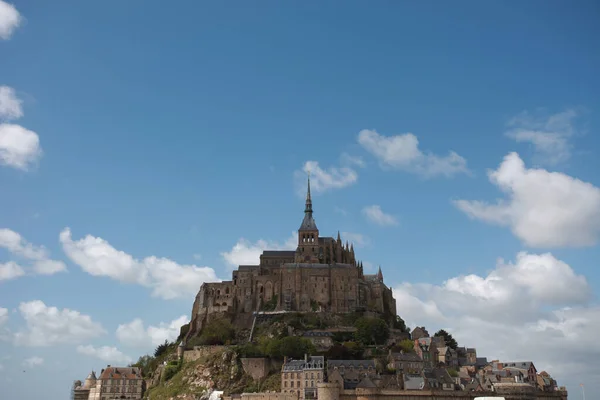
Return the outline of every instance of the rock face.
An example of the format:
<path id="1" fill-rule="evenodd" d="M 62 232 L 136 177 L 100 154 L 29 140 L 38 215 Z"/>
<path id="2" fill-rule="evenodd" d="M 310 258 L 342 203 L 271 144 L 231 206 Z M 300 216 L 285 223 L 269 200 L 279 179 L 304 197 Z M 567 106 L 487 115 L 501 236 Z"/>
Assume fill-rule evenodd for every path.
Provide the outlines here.
<path id="1" fill-rule="evenodd" d="M 155 372 L 153 382 L 163 381 L 149 389 L 148 395 L 150 400 L 196 400 L 200 399 L 207 400 L 214 390 L 224 391 L 226 393 L 237 393 L 252 385 L 254 380 L 250 375 L 245 373 L 238 353 L 231 349 L 223 347 L 221 351 L 210 354 L 196 360 L 184 363 L 180 371 L 165 383 L 160 377 L 164 369 L 161 365 Z"/>

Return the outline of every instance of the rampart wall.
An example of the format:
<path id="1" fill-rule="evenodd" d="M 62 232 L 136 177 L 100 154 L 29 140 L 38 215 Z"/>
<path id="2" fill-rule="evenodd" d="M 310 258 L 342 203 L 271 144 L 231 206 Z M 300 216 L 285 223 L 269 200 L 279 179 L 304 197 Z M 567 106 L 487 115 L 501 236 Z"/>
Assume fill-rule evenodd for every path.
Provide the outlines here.
<path id="1" fill-rule="evenodd" d="M 194 361 L 206 356 L 209 356 L 223 351 L 228 347 L 224 346 L 194 346 L 194 348 L 190 350 L 185 350 L 183 356 L 184 361 L 187 362 Z"/>

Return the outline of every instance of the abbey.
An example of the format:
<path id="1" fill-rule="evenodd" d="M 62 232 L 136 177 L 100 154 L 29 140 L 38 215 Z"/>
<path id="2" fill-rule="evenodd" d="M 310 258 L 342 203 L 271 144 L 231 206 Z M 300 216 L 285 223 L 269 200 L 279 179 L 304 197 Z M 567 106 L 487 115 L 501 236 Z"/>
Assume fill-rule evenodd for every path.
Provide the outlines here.
<path id="1" fill-rule="evenodd" d="M 211 315 L 222 313 L 244 314 L 259 311 L 295 311 L 299 312 L 322 311 L 334 313 L 345 313 L 359 311 L 369 311 L 396 316 L 396 303 L 391 290 L 384 283 L 381 267 L 375 275 L 364 274 L 362 263 L 356 259 L 353 245 L 343 244 L 338 231 L 337 238 L 319 236 L 319 230 L 313 216 L 313 212 L 309 178 L 303 219 L 298 232 L 298 242 L 296 250 L 282 251 L 265 250 L 260 257 L 260 265 L 241 265 L 232 274 L 232 280 L 215 283 L 203 283 L 193 305 L 191 331 L 197 331 Z"/>

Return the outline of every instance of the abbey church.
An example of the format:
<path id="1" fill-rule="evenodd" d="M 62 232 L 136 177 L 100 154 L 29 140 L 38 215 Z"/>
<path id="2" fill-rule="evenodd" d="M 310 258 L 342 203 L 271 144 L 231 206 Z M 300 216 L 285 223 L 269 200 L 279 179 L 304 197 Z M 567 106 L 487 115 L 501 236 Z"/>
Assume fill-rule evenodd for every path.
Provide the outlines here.
<path id="1" fill-rule="evenodd" d="M 202 322 L 214 314 L 221 313 L 244 314 L 259 311 L 296 311 L 300 312 L 323 311 L 334 313 L 345 313 L 359 311 L 369 311 L 396 316 L 396 303 L 391 290 L 384 283 L 381 267 L 375 275 L 364 274 L 362 262 L 357 261 L 353 245 L 344 244 L 338 232 L 337 238 L 319 236 L 319 231 L 313 213 L 309 179 L 303 220 L 298 231 L 298 242 L 296 250 L 280 251 L 265 250 L 260 257 L 259 265 L 240 265 L 232 274 L 232 280 L 215 283 L 203 283 L 193 305 L 191 331 L 196 331 L 201 328 Z"/>

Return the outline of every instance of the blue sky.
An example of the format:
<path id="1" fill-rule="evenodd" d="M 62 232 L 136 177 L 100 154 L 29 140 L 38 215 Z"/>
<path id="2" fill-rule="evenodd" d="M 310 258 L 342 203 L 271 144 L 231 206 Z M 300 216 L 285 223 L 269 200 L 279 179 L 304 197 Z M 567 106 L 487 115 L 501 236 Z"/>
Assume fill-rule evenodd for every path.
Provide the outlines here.
<path id="1" fill-rule="evenodd" d="M 302 217 L 306 171 L 312 172 L 315 218 L 323 236 L 338 233 L 355 243 L 358 257 L 373 269 L 380 264 L 387 283 L 394 288 L 399 313 L 409 324 L 448 329 L 462 342 L 490 359 L 531 359 L 579 396 L 582 381 L 589 397 L 599 396 L 596 333 L 600 327 L 600 278 L 596 261 L 600 256 L 600 143 L 598 138 L 600 98 L 599 4 L 580 0 L 576 7 L 559 1 L 363 2 L 208 2 L 108 1 L 101 2 L 12 0 L 15 6 L 0 2 L 0 392 L 25 399 L 66 396 L 73 379 L 83 379 L 90 370 L 133 359 L 151 350 L 157 342 L 173 337 L 189 316 L 195 292 L 204 280 L 227 279 L 235 263 L 255 261 L 262 248 L 289 248 Z"/>

